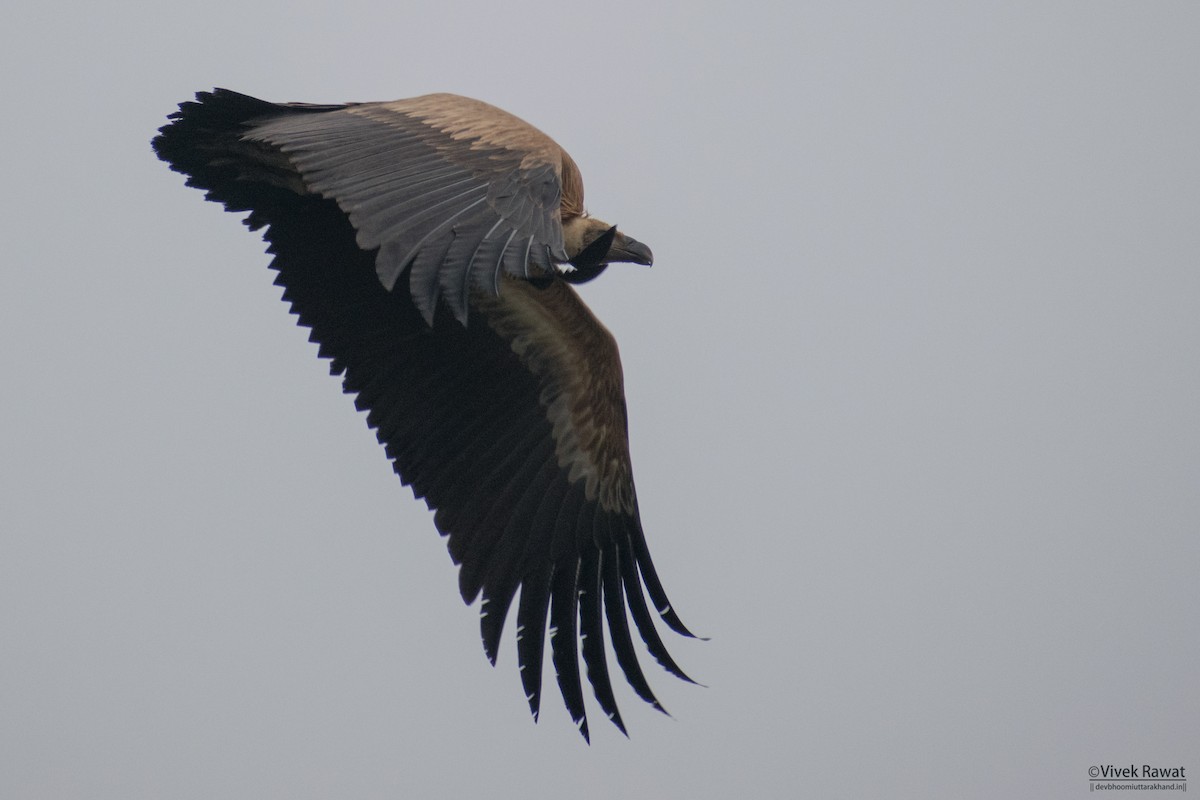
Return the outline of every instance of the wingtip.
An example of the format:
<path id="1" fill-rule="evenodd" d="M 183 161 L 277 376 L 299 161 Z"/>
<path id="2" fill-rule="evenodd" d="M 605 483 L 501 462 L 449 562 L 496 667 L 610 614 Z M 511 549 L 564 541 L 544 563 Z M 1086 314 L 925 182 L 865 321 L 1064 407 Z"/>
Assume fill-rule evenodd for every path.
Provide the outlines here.
<path id="1" fill-rule="evenodd" d="M 614 710 L 612 713 L 607 713 L 606 715 L 611 723 L 628 739 L 630 738 L 629 734 L 619 712 Z"/>
<path id="2" fill-rule="evenodd" d="M 687 683 L 698 686 L 705 686 L 688 675 L 672 660 L 668 665 L 659 659 L 659 664 L 671 674 Z"/>
<path id="3" fill-rule="evenodd" d="M 700 636 L 694 633 L 684 624 L 682 620 L 669 603 L 660 608 L 655 608 L 660 617 L 671 630 L 678 634 L 686 637 L 703 641 L 709 641 L 708 637 Z"/>

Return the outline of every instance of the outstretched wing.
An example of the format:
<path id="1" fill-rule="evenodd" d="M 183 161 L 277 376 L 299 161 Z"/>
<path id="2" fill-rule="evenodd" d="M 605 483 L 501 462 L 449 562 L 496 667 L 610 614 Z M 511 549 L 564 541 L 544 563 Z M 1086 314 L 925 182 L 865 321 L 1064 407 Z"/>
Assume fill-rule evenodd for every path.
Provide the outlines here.
<path id="1" fill-rule="evenodd" d="M 461 322 L 466 318 L 470 291 L 478 286 L 497 292 L 501 273 L 524 277 L 553 271 L 553 263 L 568 260 L 563 245 L 562 216 L 582 211 L 582 186 L 575 164 L 551 138 L 513 115 L 483 102 L 450 94 L 435 94 L 395 102 L 356 104 L 312 114 L 312 107 L 282 106 L 279 113 L 251 121 L 243 136 L 247 141 L 264 143 L 284 154 L 294 166 L 309 191 L 335 200 L 351 219 L 361 249 L 378 252 L 375 267 L 384 286 L 390 290 L 408 268 L 411 295 L 428 322 L 442 296 Z M 290 113 L 296 107 L 311 113 Z"/>
<path id="2" fill-rule="evenodd" d="M 481 597 L 481 632 L 486 653 L 494 663 L 506 617 L 517 602 L 518 657 L 524 689 L 535 717 L 539 714 L 543 655 L 547 624 L 559 686 L 571 716 L 588 736 L 579 669 L 580 654 L 601 709 L 622 729 L 603 648 L 606 629 L 623 674 L 639 696 L 661 710 L 639 666 L 628 621 L 630 617 L 651 654 L 669 671 L 688 680 L 662 645 L 645 594 L 671 629 L 690 636 L 669 604 L 649 556 L 641 526 L 629 459 L 621 370 L 615 342 L 566 283 L 556 279 L 510 280 L 499 295 L 478 287 L 466 293 L 473 312 L 465 324 L 440 314 L 429 324 L 404 280 L 387 290 L 377 277 L 378 254 L 366 248 L 345 202 L 299 191 L 289 164 L 241 135 L 247 119 L 275 107 L 243 96 L 207 97 L 185 106 L 154 142 L 159 155 L 230 210 L 250 210 L 249 227 L 264 227 L 284 297 L 311 334 L 378 435 L 402 480 L 435 511 L 435 522 L 460 568 L 460 591 L 468 604 Z M 324 108 L 291 107 L 296 115 L 330 116 Z"/>

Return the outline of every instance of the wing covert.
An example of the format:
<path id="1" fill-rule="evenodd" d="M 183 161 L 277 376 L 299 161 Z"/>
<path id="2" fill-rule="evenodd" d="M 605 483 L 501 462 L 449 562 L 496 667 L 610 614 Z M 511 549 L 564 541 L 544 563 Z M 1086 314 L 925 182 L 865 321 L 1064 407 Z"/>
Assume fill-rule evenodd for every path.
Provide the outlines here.
<path id="1" fill-rule="evenodd" d="M 275 115 L 253 121 L 243 138 L 271 145 L 287 156 L 310 191 L 335 200 L 351 219 L 360 249 L 378 251 L 375 268 L 382 284 L 390 290 L 408 269 L 410 296 L 429 324 L 442 297 L 461 323 L 467 316 L 471 288 L 498 291 L 501 274 L 522 277 L 553 272 L 555 262 L 566 261 L 561 223 L 565 170 L 570 191 L 583 192 L 574 164 L 549 137 L 514 116 L 479 101 L 443 94 L 386 103 L 357 104 L 324 113 Z"/>

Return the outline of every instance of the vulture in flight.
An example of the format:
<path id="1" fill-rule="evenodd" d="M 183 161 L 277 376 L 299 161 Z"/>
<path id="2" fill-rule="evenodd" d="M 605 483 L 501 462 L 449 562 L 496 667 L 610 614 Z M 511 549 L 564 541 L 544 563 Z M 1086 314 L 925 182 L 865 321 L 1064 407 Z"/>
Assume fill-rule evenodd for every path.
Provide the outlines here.
<path id="1" fill-rule="evenodd" d="M 623 733 L 605 654 L 605 628 L 618 664 L 636 694 L 661 711 L 636 657 L 629 619 L 651 655 L 669 672 L 690 681 L 668 654 L 646 599 L 670 629 L 692 637 L 668 601 L 644 540 L 630 463 L 622 375 L 616 342 L 570 286 L 594 278 L 613 262 L 652 263 L 650 248 L 584 212 L 582 177 L 569 155 L 547 135 L 506 111 L 460 95 L 436 94 L 391 102 L 336 105 L 277 104 L 218 88 L 182 104 L 152 143 L 159 157 L 229 211 L 248 212 L 246 226 L 263 230 L 285 299 L 366 417 L 403 482 L 428 504 L 459 573 L 459 591 L 469 605 L 479 598 L 484 652 L 494 665 L 504 623 L 515 601 L 517 651 L 522 684 L 535 721 L 539 714 L 545 637 L 567 710 L 587 740 L 580 657 L 600 708 Z"/>

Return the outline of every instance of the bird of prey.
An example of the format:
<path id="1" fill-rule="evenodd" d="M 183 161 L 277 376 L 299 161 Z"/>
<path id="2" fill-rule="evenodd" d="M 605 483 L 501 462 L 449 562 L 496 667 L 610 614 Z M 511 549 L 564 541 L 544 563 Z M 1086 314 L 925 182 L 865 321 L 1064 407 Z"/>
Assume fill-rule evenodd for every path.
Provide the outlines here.
<path id="1" fill-rule="evenodd" d="M 605 628 L 618 663 L 635 694 L 662 711 L 638 663 L 629 618 L 652 656 L 669 672 L 690 682 L 666 650 L 645 597 L 670 629 L 692 637 L 670 605 L 646 547 L 631 470 L 622 374 L 616 343 L 570 285 L 593 279 L 614 261 L 651 265 L 651 249 L 584 211 L 582 179 L 574 162 L 556 142 L 528 123 L 484 102 L 445 93 L 389 102 L 322 105 L 268 102 L 219 88 L 182 104 L 152 142 L 159 157 L 231 212 L 249 212 L 244 224 L 263 233 L 284 299 L 355 400 L 404 483 L 427 502 L 459 573 L 460 594 L 469 605 L 479 598 L 484 652 L 494 665 L 505 619 L 515 600 L 519 673 L 535 722 L 538 718 L 546 634 L 564 703 L 585 739 L 589 737 L 579 670 L 580 655 L 601 711 L 623 732 L 605 654 Z"/>

